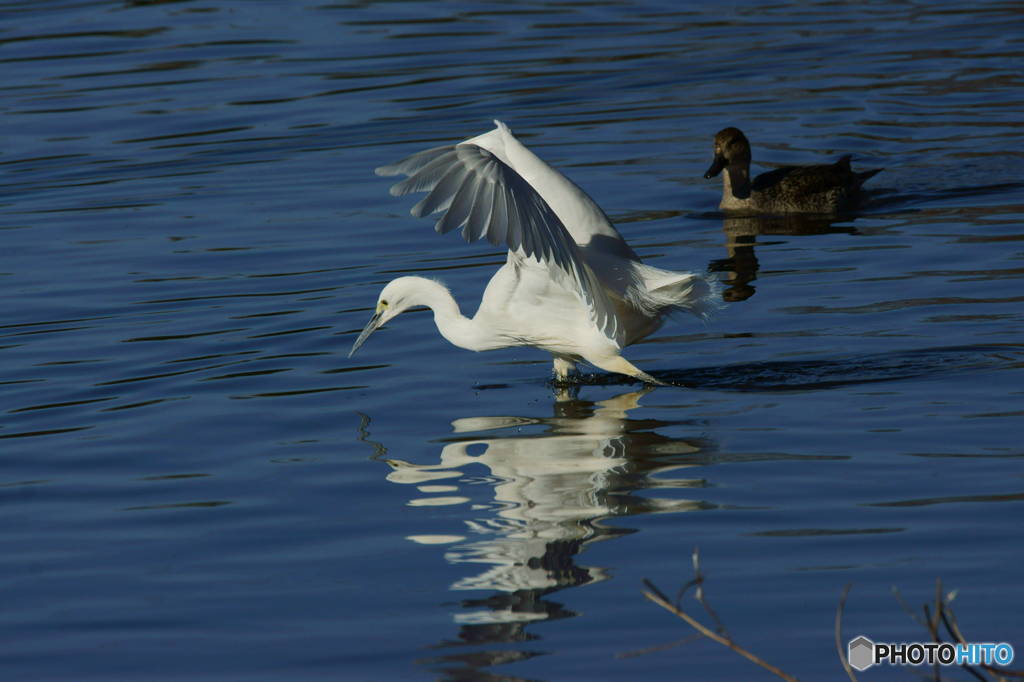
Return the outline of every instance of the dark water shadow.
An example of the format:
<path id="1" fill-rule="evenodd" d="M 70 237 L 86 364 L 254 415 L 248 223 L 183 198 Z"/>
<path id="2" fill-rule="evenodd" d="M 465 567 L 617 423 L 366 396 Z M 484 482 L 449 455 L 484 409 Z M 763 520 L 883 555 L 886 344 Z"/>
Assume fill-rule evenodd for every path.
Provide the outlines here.
<path id="1" fill-rule="evenodd" d="M 691 389 L 755 392 L 802 391 L 829 389 L 862 384 L 925 378 L 938 378 L 962 372 L 1024 368 L 1024 344 L 991 344 L 925 348 L 905 351 L 850 355 L 837 358 L 756 362 L 721 366 L 686 369 L 647 369 L 651 375 L 670 386 Z M 546 384 L 557 395 L 576 399 L 581 388 L 589 386 L 639 386 L 642 381 L 624 375 L 598 372 L 579 372 L 567 382 L 557 382 L 552 379 L 537 379 L 531 383 Z M 513 383 L 473 385 L 474 390 L 512 389 Z"/>
<path id="2" fill-rule="evenodd" d="M 902 207 L 909 211 L 919 211 L 922 204 L 935 203 L 942 203 L 964 199 L 978 199 L 994 195 L 1019 194 L 1024 190 L 1024 183 L 1018 182 L 971 185 L 962 185 L 938 188 L 922 191 L 902 192 L 898 190 L 882 190 L 873 195 L 863 207 L 864 211 L 878 213 L 884 212 L 891 213 L 889 209 Z"/>
<path id="3" fill-rule="evenodd" d="M 672 385 L 695 389 L 754 392 L 803 391 L 828 389 L 863 384 L 922 378 L 937 378 L 956 373 L 1017 368 L 1024 366 L 1024 346 L 1017 344 L 983 345 L 928 348 L 905 351 L 850 355 L 838 358 L 761 362 L 683 370 L 651 371 L 654 376 Z"/>

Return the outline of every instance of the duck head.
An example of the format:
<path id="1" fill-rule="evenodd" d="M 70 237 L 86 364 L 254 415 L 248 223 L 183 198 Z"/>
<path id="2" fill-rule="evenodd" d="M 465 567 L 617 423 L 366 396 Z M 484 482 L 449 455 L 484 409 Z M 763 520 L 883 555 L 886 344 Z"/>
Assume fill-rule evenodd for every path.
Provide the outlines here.
<path id="1" fill-rule="evenodd" d="M 742 199 L 750 196 L 750 186 L 749 169 L 751 158 L 750 145 L 744 134 L 738 129 L 734 127 L 729 127 L 719 131 L 715 136 L 714 145 L 714 158 L 712 164 L 703 176 L 708 179 L 715 177 L 725 168 L 727 176 L 727 183 L 733 195 Z"/>

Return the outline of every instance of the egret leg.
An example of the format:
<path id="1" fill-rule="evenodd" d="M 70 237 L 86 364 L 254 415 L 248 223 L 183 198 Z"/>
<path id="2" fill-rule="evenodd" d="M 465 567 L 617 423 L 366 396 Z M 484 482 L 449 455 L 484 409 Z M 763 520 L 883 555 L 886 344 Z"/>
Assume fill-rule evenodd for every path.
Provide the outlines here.
<path id="1" fill-rule="evenodd" d="M 567 357 L 555 355 L 553 358 L 553 370 L 556 382 L 567 382 L 569 378 L 569 374 L 573 372 L 575 368 L 575 362 Z"/>
<path id="2" fill-rule="evenodd" d="M 670 385 L 657 379 L 641 370 L 621 356 L 616 356 L 600 362 L 596 362 L 592 359 L 587 358 L 593 364 L 598 367 L 607 371 L 619 373 L 634 377 L 649 384 L 658 385 Z"/>

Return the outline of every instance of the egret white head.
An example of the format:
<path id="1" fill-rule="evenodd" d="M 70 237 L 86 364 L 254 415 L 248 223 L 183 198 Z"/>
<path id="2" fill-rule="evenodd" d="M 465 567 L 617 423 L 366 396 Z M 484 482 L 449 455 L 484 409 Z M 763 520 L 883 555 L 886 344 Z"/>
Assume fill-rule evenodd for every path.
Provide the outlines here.
<path id="1" fill-rule="evenodd" d="M 416 282 L 422 282 L 422 278 L 412 277 L 400 277 L 389 282 L 380 292 L 376 306 L 375 312 L 355 341 L 349 353 L 350 358 L 372 333 L 389 321 L 410 308 L 420 304 L 417 294 L 420 289 Z"/>

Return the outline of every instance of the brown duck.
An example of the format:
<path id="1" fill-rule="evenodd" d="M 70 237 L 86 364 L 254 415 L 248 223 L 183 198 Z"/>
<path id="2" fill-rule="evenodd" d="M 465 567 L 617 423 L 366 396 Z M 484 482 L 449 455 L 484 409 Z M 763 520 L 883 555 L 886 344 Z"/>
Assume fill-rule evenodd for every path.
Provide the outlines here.
<path id="1" fill-rule="evenodd" d="M 738 128 L 730 127 L 717 132 L 714 143 L 714 161 L 703 177 L 712 178 L 725 169 L 723 177 L 723 193 L 719 208 L 730 213 L 790 214 L 795 213 L 834 214 L 850 211 L 860 202 L 862 183 L 883 169 L 879 168 L 858 172 L 851 170 L 849 154 L 832 164 L 781 167 L 761 174 L 750 180 L 750 143 Z"/>

